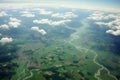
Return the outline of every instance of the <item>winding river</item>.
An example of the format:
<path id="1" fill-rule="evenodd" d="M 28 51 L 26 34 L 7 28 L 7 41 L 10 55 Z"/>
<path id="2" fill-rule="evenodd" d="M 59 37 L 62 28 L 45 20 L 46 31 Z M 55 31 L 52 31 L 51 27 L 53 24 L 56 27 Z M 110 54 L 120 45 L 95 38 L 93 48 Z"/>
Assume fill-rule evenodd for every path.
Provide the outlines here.
<path id="1" fill-rule="evenodd" d="M 97 60 L 98 54 L 94 51 L 81 46 L 79 46 L 75 44 L 72 43 L 72 41 L 77 40 L 79 38 L 79 34 L 83 33 L 86 29 L 88 26 L 89 28 L 89 25 L 85 23 L 88 23 L 84 20 L 82 21 L 81 21 L 83 25 L 82 27 L 75 29 L 76 28 L 72 28 L 68 26 L 65 27 L 76 30 L 76 32 L 75 32 L 72 34 L 71 34 L 70 38 L 68 42 L 69 42 L 69 44 L 73 45 L 76 49 L 80 50 L 81 49 L 85 50 L 87 53 L 89 51 L 93 53 L 94 55 L 93 60 L 92 60 L 94 64 L 98 65 L 100 67 L 96 72 L 94 75 L 94 77 L 98 80 L 102 80 L 100 77 L 102 69 L 103 70 L 107 71 L 107 75 L 115 80 L 118 80 L 115 76 L 111 74 L 109 70 L 103 65 L 98 62 Z M 33 73 L 31 69 L 30 71 L 30 75 L 25 77 L 23 80 L 26 80 L 32 77 L 33 75 Z M 35 69 L 36 71 L 39 69 Z M 66 42 L 67 42 L 67 41 L 66 40 Z M 84 78 L 83 77 L 83 79 L 84 79 Z"/>
<path id="2" fill-rule="evenodd" d="M 83 26 L 79 28 L 73 30 L 76 30 L 76 32 L 73 33 L 73 34 L 72 33 L 69 42 L 72 45 L 77 48 L 76 49 L 80 50 L 81 49 L 85 50 L 87 52 L 89 51 L 92 52 L 94 54 L 93 63 L 94 63 L 100 67 L 94 75 L 94 76 L 97 80 L 103 80 L 100 78 L 101 72 L 103 70 L 107 71 L 107 75 L 115 80 L 118 80 L 114 75 L 111 74 L 110 71 L 103 65 L 98 62 L 97 61 L 98 54 L 94 51 L 81 46 L 79 46 L 72 43 L 72 41 L 77 40 L 78 39 L 80 34 L 82 34 L 86 30 L 87 27 L 89 27 L 89 25 L 88 24 L 86 24 L 87 23 L 86 20 L 84 20 L 80 22 L 83 24 Z M 69 28 L 74 29 L 70 27 Z M 67 26 L 68 27 L 68 26 Z"/>

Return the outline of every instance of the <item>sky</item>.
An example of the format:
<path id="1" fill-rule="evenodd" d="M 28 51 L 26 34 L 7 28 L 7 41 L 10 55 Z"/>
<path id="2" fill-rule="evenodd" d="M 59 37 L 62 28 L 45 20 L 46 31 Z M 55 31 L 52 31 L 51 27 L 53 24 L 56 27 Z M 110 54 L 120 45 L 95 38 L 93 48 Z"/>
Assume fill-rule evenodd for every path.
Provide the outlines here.
<path id="1" fill-rule="evenodd" d="M 53 5 L 57 4 L 61 6 L 77 7 L 81 7 L 84 8 L 82 7 L 89 8 L 94 8 L 97 9 L 95 8 L 100 9 L 102 10 L 103 9 L 107 10 L 109 7 L 110 10 L 114 10 L 113 9 L 117 11 L 118 10 L 120 9 L 120 5 L 118 4 L 120 4 L 120 0 L 0 0 L 1 5 L 3 3 L 15 3 L 13 4 L 17 3 L 15 4 L 22 3 L 42 3 L 53 4 Z"/>

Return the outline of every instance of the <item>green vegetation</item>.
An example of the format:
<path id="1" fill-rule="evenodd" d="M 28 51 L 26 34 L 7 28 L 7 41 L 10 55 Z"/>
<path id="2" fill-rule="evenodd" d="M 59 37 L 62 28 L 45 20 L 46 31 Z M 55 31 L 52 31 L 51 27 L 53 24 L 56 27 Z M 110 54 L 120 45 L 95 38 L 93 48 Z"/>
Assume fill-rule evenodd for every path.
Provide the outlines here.
<path id="1" fill-rule="evenodd" d="M 15 69 L 19 66 L 18 65 L 15 61 L 14 63 L 14 59 L 18 58 L 17 57 L 16 52 L 19 48 L 14 44 L 8 44 L 4 45 L 0 45 L 0 79 L 2 80 L 6 80 L 11 79 L 12 76 L 16 74 L 16 73 Z"/>
<path id="2" fill-rule="evenodd" d="M 38 32 L 32 31 L 31 32 L 30 27 L 26 27 L 26 25 L 34 25 L 29 22 L 29 19 L 28 22 L 22 22 L 25 24 L 20 27 L 16 29 L 8 30 L 9 31 L 0 30 L 2 34 L 14 37 L 14 41 L 10 43 L 4 44 L 5 45 L 0 44 L 0 80 L 102 80 L 119 80 L 120 78 L 120 64 L 120 57 L 117 50 L 115 50 L 116 46 L 118 48 L 119 46 L 114 45 L 114 42 L 118 43 L 120 41 L 113 40 L 113 38 L 109 35 L 104 32 L 105 28 L 96 27 L 96 25 L 92 24 L 88 21 L 86 19 L 82 19 L 80 20 L 79 25 L 75 23 L 72 23 L 68 24 L 69 26 L 64 25 L 55 27 L 37 25 L 41 28 L 42 28 L 46 29 L 47 33 L 46 35 L 43 35 Z M 75 22 L 77 21 L 72 21 Z"/>

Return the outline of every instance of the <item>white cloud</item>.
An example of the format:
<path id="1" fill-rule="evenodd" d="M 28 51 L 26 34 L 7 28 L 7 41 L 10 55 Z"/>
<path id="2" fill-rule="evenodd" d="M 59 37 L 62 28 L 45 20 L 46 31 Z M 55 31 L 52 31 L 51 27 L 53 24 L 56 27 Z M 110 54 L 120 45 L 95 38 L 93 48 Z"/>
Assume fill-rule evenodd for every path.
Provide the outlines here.
<path id="1" fill-rule="evenodd" d="M 52 11 L 47 11 L 44 9 L 40 9 L 40 14 L 47 15 L 49 15 L 53 13 Z"/>
<path id="2" fill-rule="evenodd" d="M 10 17 L 10 21 L 13 22 L 21 22 L 21 20 L 18 20 L 20 19 Z"/>
<path id="3" fill-rule="evenodd" d="M 113 35 L 118 36 L 120 35 L 120 30 L 108 30 L 105 32 Z"/>
<path id="4" fill-rule="evenodd" d="M 36 4 L 32 3 L 21 3 L 22 4 L 16 3 L 10 3 L 8 2 L 4 4 L 0 4 L 0 8 L 7 9 L 16 9 L 20 8 L 21 9 L 30 8 L 37 7 L 35 8 L 39 7 L 37 8 L 42 7 L 47 7 L 58 8 L 62 7 L 63 8 L 69 8 L 80 9 L 95 10 L 105 11 L 112 12 L 120 12 L 120 11 L 119 7 L 117 7 L 113 6 L 115 7 L 111 6 L 107 7 L 106 5 L 104 6 L 86 4 L 81 3 L 77 2 L 79 3 L 71 3 L 67 4 L 69 3 L 64 1 L 62 2 L 57 1 L 59 2 L 55 3 L 52 2 L 50 4 L 49 2 L 47 3 L 34 3 Z M 20 2 L 19 1 L 21 2 L 21 0 L 18 0 L 20 1 L 17 0 L 13 0 L 16 1 Z M 32 2 L 36 1 L 37 0 L 32 0 Z M 23 0 L 25 1 L 27 0 Z M 42 0 L 38 0 L 40 1 Z"/>
<path id="5" fill-rule="evenodd" d="M 47 19 L 43 19 L 39 20 L 33 20 L 33 23 L 42 24 L 47 24 L 53 26 L 57 26 L 62 25 L 66 23 L 72 21 L 70 20 L 66 20 L 54 21 Z"/>
<path id="6" fill-rule="evenodd" d="M 13 41 L 13 39 L 11 38 L 5 37 L 1 39 L 0 42 L 1 43 L 3 44 L 8 43 Z"/>
<path id="7" fill-rule="evenodd" d="M 47 33 L 44 29 L 40 29 L 39 32 L 43 35 L 47 34 Z"/>
<path id="8" fill-rule="evenodd" d="M 35 26 L 34 25 L 31 29 L 31 30 L 36 31 L 42 34 L 42 35 L 46 35 L 48 33 L 43 29 L 39 29 L 39 27 Z"/>
<path id="9" fill-rule="evenodd" d="M 45 9 L 42 8 L 34 8 L 32 10 L 40 11 Z"/>
<path id="10" fill-rule="evenodd" d="M 8 24 L 14 28 L 18 28 L 18 26 L 22 25 L 18 22 L 9 22 Z"/>
<path id="11" fill-rule="evenodd" d="M 95 12 L 88 17 L 88 19 L 97 20 L 101 20 L 105 19 L 104 14 L 103 12 L 97 12 L 99 11 Z"/>
<path id="12" fill-rule="evenodd" d="M 5 29 L 9 29 L 9 26 L 6 24 L 2 24 L 4 25 L 0 25 L 0 28 Z"/>
<path id="13" fill-rule="evenodd" d="M 30 13 L 26 13 L 20 16 L 29 17 L 35 17 L 35 15 Z"/>
<path id="14" fill-rule="evenodd" d="M 71 21 L 72 20 L 62 20 L 58 21 L 54 21 L 51 23 L 50 24 L 50 25 L 55 26 L 63 25 L 64 24 Z"/>
<path id="15" fill-rule="evenodd" d="M 99 14 L 91 14 L 95 16 L 89 17 L 89 19 L 95 20 L 95 24 L 99 25 L 100 26 L 104 26 L 109 28 L 110 29 L 105 32 L 113 35 L 118 36 L 120 35 L 120 14 L 109 14 L 107 15 L 99 13 L 101 14 L 97 15 Z M 104 20 L 109 20 L 105 22 Z M 102 21 L 97 21 L 100 20 Z"/>
<path id="16" fill-rule="evenodd" d="M 120 18 L 120 14 L 115 14 L 117 15 L 113 14 L 108 14 L 106 15 L 102 12 L 97 11 L 95 12 L 88 17 L 88 19 L 95 20 L 106 20 L 113 19 Z"/>
<path id="17" fill-rule="evenodd" d="M 30 12 L 26 11 L 22 11 L 21 13 L 23 14 L 20 16 L 29 17 L 35 17 L 35 15 Z"/>
<path id="18" fill-rule="evenodd" d="M 7 16 L 8 14 L 6 12 L 2 11 L 0 13 L 0 17 Z"/>
<path id="19" fill-rule="evenodd" d="M 102 22 L 95 22 L 95 24 L 102 26 L 102 25 L 106 25 L 106 23 Z"/>
<path id="20" fill-rule="evenodd" d="M 108 18 L 106 19 L 116 19 L 120 18 L 120 14 L 110 14 L 104 17 Z"/>
<path id="21" fill-rule="evenodd" d="M 95 22 L 95 24 L 102 26 L 106 26 L 110 28 L 115 30 L 116 29 L 120 29 L 120 19 L 117 19 L 112 21 L 106 22 Z"/>
<path id="22" fill-rule="evenodd" d="M 109 33 L 113 35 L 118 36 L 120 35 L 120 19 L 117 19 L 110 22 L 106 23 L 105 23 L 110 29 L 111 30 L 107 30 L 106 33 Z"/>
<path id="23" fill-rule="evenodd" d="M 72 12 L 67 12 L 63 14 L 57 13 L 52 14 L 52 17 L 59 18 L 63 18 L 64 19 L 69 18 L 73 18 L 78 16 L 76 15 Z"/>
<path id="24" fill-rule="evenodd" d="M 9 26 L 14 27 L 12 28 L 16 28 L 22 24 L 20 22 L 22 21 L 20 20 L 19 19 L 10 17 L 10 22 L 8 22 Z"/>
<path id="25" fill-rule="evenodd" d="M 6 24 L 0 25 L 0 28 L 5 29 L 9 29 L 11 27 L 16 28 L 22 24 L 20 22 L 22 21 L 20 20 L 19 19 L 10 17 L 9 21 L 10 20 L 8 23 L 9 24 Z"/>
<path id="26" fill-rule="evenodd" d="M 20 13 L 24 14 L 31 13 L 29 11 L 21 11 Z"/>
<path id="27" fill-rule="evenodd" d="M 42 19 L 40 20 L 33 20 L 33 23 L 42 24 L 49 24 L 53 21 L 46 19 Z"/>
<path id="28" fill-rule="evenodd" d="M 39 31 L 39 27 L 35 26 L 30 29 L 32 30 L 40 32 Z"/>

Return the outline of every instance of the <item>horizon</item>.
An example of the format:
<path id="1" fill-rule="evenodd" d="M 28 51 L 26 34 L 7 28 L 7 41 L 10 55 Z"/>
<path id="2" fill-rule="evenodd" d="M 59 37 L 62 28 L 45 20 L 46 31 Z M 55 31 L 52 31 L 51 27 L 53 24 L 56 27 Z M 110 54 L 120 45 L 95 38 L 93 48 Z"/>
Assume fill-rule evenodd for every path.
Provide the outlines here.
<path id="1" fill-rule="evenodd" d="M 67 1 L 65 1 L 61 0 L 63 1 L 57 0 L 58 1 L 52 0 L 53 1 L 48 0 L 44 1 L 43 0 L 37 1 L 39 0 L 33 1 L 29 1 L 28 3 L 28 0 L 23 1 L 23 0 L 21 1 L 17 0 L 19 1 L 11 0 L 3 0 L 1 1 L 0 2 L 0 7 L 3 8 L 8 8 L 12 7 L 11 8 L 15 7 L 18 8 L 23 7 L 21 8 L 25 7 L 29 7 L 27 6 L 32 7 L 38 7 L 43 6 L 47 7 L 45 6 L 52 7 L 57 8 L 55 7 L 59 8 L 57 7 L 72 8 L 78 8 L 82 9 L 95 10 L 105 11 L 112 12 L 120 12 L 119 7 L 120 9 L 120 6 L 118 5 L 120 2 L 119 0 L 117 4 L 117 2 L 111 3 L 114 1 L 110 0 L 108 0 L 112 2 L 107 3 L 106 1 L 102 2 L 104 1 L 98 1 L 97 3 L 97 0 L 92 0 L 91 2 L 81 1 L 76 0 L 74 1 L 70 0 L 69 2 Z M 93 4 L 92 1 L 95 1 Z"/>

